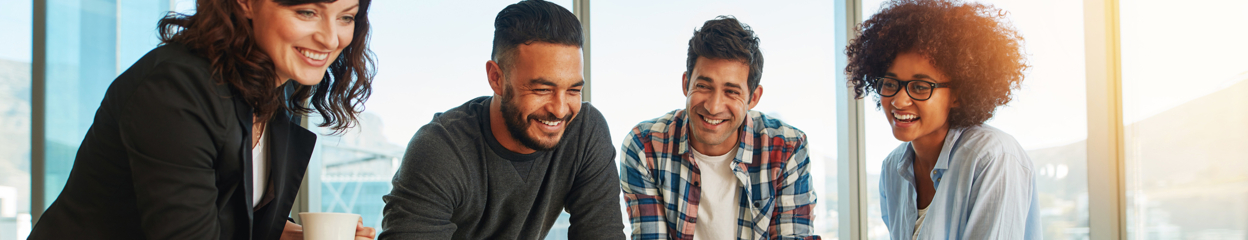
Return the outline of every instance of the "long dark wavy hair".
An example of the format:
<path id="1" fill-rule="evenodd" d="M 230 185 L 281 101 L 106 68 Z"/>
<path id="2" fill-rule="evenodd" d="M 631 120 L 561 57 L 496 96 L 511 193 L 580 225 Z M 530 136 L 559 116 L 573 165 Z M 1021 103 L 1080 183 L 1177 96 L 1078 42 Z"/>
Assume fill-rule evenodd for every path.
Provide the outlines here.
<path id="1" fill-rule="evenodd" d="M 197 0 L 195 13 L 191 15 L 171 13 L 158 22 L 161 44 L 175 43 L 184 45 L 195 53 L 208 59 L 211 65 L 213 78 L 220 84 L 229 84 L 252 106 L 257 117 L 267 122 L 277 110 L 284 110 L 297 114 L 309 114 L 315 109 L 324 120 L 319 126 L 332 128 L 338 134 L 358 123 L 357 117 L 363 110 L 363 105 L 371 93 L 371 81 L 374 75 L 373 53 L 367 48 L 370 27 L 367 13 L 371 0 L 360 0 L 355 20 L 353 40 L 331 64 L 321 82 L 313 87 L 293 83 L 293 91 L 285 92 L 287 88 L 279 88 L 274 80 L 278 78 L 273 60 L 256 45 L 253 29 L 249 20 L 242 13 L 242 8 L 234 0 Z M 251 1 L 273 1 L 281 5 L 288 6 L 310 3 L 333 2 L 337 0 L 246 0 Z M 303 103 L 310 98 L 311 109 Z"/>
<path id="2" fill-rule="evenodd" d="M 1012 92 L 1020 87 L 1025 72 L 1029 67 L 1023 48 L 1024 39 L 1012 25 L 1007 17 L 1008 12 L 989 5 L 955 0 L 893 0 L 883 4 L 879 12 L 859 25 L 855 30 L 861 35 L 848 43 L 846 51 L 849 62 L 845 70 L 849 77 L 848 83 L 852 86 L 858 99 L 877 91 L 878 87 L 870 80 L 884 75 L 898 54 L 912 51 L 929 59 L 931 64 L 942 71 L 951 78 L 952 90 L 962 106 L 950 110 L 948 121 L 951 128 L 974 126 L 979 125 L 993 117 L 996 108 L 1005 105 L 1011 101 Z"/>

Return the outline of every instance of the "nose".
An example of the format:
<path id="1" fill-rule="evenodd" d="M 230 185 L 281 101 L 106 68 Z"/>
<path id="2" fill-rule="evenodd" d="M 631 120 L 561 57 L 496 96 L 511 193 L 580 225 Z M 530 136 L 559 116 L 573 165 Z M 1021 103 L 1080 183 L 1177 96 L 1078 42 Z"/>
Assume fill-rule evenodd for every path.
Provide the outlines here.
<path id="1" fill-rule="evenodd" d="M 326 17 L 319 25 L 316 32 L 313 35 L 313 40 L 322 45 L 326 49 L 332 50 L 337 49 L 339 45 L 339 41 L 334 24 L 335 19 Z"/>
<path id="2" fill-rule="evenodd" d="M 567 116 L 570 112 L 572 108 L 568 104 L 574 101 L 579 101 L 579 99 L 572 99 L 572 97 L 567 94 L 560 94 L 560 97 L 555 97 L 553 101 L 547 106 L 547 111 L 555 115 L 555 117 L 561 118 Z"/>
<path id="3" fill-rule="evenodd" d="M 723 93 L 717 93 L 711 95 L 706 101 L 703 105 L 703 107 L 709 114 L 714 115 L 718 115 L 726 110 L 724 95 Z"/>
<path id="4" fill-rule="evenodd" d="M 907 107 L 913 105 L 913 99 L 910 98 L 908 94 L 903 93 L 899 93 L 894 95 L 891 99 L 890 103 L 894 108 L 898 108 Z"/>

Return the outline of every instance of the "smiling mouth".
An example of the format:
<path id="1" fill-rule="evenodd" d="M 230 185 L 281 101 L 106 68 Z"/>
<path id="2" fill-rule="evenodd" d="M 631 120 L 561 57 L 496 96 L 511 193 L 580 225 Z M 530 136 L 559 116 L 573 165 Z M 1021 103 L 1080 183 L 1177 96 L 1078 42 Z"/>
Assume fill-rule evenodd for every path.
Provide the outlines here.
<path id="1" fill-rule="evenodd" d="M 545 125 L 546 125 L 554 127 L 559 126 L 563 121 L 560 120 L 554 121 L 536 120 L 539 122 Z"/>
<path id="2" fill-rule="evenodd" d="M 297 50 L 304 56 L 311 59 L 319 61 L 327 59 L 327 58 L 329 54 L 328 52 L 319 52 L 310 50 L 303 48 L 296 47 Z"/>
<path id="3" fill-rule="evenodd" d="M 717 125 L 725 121 L 725 119 L 710 119 L 702 115 L 699 115 L 703 121 L 711 125 Z"/>
<path id="4" fill-rule="evenodd" d="M 896 121 L 904 123 L 909 123 L 914 122 L 920 119 L 917 115 L 913 114 L 909 114 L 893 113 L 893 116 Z"/>

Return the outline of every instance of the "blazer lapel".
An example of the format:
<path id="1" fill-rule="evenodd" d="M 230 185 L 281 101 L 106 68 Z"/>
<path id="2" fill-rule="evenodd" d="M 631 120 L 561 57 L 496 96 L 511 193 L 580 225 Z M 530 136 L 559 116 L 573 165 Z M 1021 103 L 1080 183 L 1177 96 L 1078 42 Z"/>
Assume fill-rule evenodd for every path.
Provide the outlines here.
<path id="1" fill-rule="evenodd" d="M 265 199 L 284 199 L 287 195 L 292 196 L 296 194 L 304 176 L 315 145 L 317 136 L 310 131 L 294 123 L 294 119 L 284 111 L 280 111 L 274 114 L 273 120 L 269 123 L 272 127 L 269 131 L 271 139 L 270 154 L 270 190 L 266 192 Z"/>
<path id="2" fill-rule="evenodd" d="M 236 116 L 241 126 L 243 127 L 245 139 L 242 141 L 244 145 L 239 157 L 242 161 L 241 165 L 243 170 L 243 176 L 242 183 L 244 190 L 244 199 L 246 206 L 252 207 L 252 203 L 254 188 L 253 178 L 252 159 L 253 154 L 252 146 L 253 146 L 251 133 L 253 133 L 253 110 L 251 106 L 245 102 L 241 95 L 231 88 L 231 92 L 235 92 L 232 96 L 236 112 Z M 248 220 L 248 226 L 252 225 L 250 221 L 254 218 L 254 213 L 249 208 L 247 212 Z"/>
<path id="3" fill-rule="evenodd" d="M 274 239 L 279 236 L 282 228 L 290 212 L 293 201 L 299 190 L 310 158 L 316 143 L 316 135 L 291 121 L 294 119 L 284 111 L 277 111 L 269 122 L 269 175 L 267 189 L 260 205 L 255 208 L 255 226 L 261 229 L 253 231 L 253 239 Z"/>

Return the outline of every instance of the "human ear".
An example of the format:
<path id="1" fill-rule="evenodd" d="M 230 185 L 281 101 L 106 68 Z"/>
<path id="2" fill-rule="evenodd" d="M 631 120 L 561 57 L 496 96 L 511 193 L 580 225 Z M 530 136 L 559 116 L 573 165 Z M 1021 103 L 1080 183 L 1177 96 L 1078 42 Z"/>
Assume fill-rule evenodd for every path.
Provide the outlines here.
<path id="1" fill-rule="evenodd" d="M 486 64 L 487 76 L 488 82 L 495 95 L 496 96 L 500 96 L 505 95 L 504 92 L 503 81 L 504 79 L 502 70 L 498 63 L 492 60 L 488 60 Z"/>
<path id="2" fill-rule="evenodd" d="M 689 93 L 689 86 L 688 88 L 689 82 L 689 74 L 688 72 L 684 72 L 683 74 L 682 72 L 682 91 L 681 91 L 684 96 L 688 97 Z"/>
<path id="3" fill-rule="evenodd" d="M 241 10 L 244 17 L 248 19 L 252 19 L 253 18 L 252 14 L 252 10 L 251 1 L 249 0 L 236 0 L 236 2 Z"/>
<path id="4" fill-rule="evenodd" d="M 960 107 L 960 102 L 958 98 L 956 92 L 955 94 L 951 94 L 950 97 L 951 102 L 950 104 L 951 108 L 955 108 Z"/>
<path id="5" fill-rule="evenodd" d="M 755 107 L 761 99 L 761 97 L 763 94 L 763 86 L 761 85 L 757 85 L 755 89 L 752 92 L 750 99 L 749 105 L 749 109 L 751 109 Z"/>

